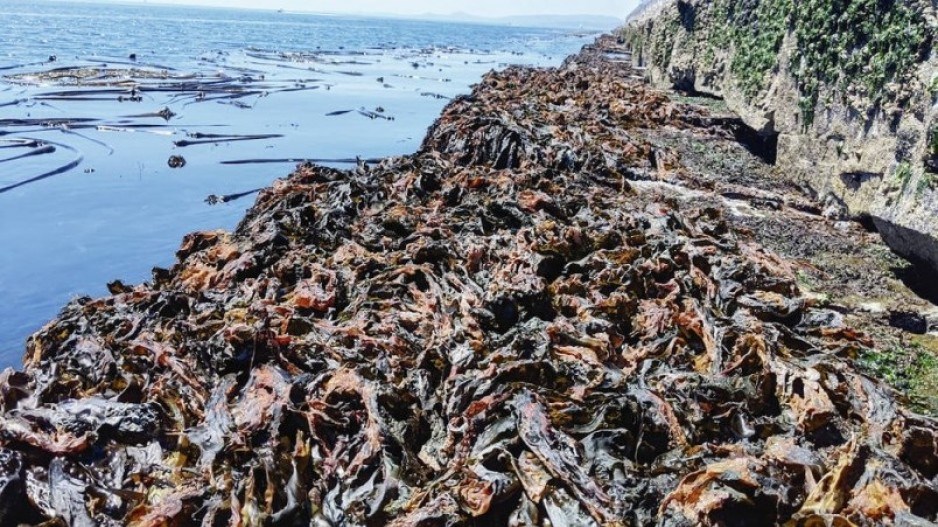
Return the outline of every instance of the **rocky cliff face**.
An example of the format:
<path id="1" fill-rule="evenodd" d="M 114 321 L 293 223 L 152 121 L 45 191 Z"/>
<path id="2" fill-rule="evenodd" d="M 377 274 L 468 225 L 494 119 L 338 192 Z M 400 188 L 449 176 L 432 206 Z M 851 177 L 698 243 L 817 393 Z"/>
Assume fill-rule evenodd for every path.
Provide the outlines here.
<path id="1" fill-rule="evenodd" d="M 934 0 L 652 0 L 642 5 L 631 18 L 622 35 L 634 52 L 634 58 L 654 83 L 720 97 L 751 126 L 777 146 L 778 173 L 804 184 L 829 206 L 829 212 L 870 218 L 896 252 L 938 268 L 938 81 L 938 60 L 935 53 L 936 8 Z"/>

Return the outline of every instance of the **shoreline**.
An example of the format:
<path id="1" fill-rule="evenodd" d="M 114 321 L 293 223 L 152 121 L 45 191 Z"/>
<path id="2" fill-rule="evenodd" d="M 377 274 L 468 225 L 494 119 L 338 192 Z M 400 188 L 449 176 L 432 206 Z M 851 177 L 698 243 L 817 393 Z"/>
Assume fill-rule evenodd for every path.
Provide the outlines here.
<path id="1" fill-rule="evenodd" d="M 0 109 L 0 188 L 22 183 L 83 161 L 75 169 L 0 194 L 0 242 L 7 250 L 0 258 L 0 295 L 8 300 L 0 309 L 0 367 L 19 365 L 26 338 L 59 313 L 59 308 L 76 297 L 107 295 L 105 284 L 115 278 L 131 284 L 149 279 L 151 265 L 171 266 L 180 239 L 191 230 L 234 228 L 254 199 L 211 207 L 206 198 L 240 194 L 269 184 L 297 165 L 240 164 L 245 161 L 278 158 L 372 158 L 413 153 L 448 98 L 464 93 L 489 69 L 515 61 L 537 65 L 555 65 L 588 41 L 556 31 L 467 28 L 447 36 L 429 26 L 344 20 L 341 33 L 324 29 L 337 23 L 313 22 L 280 29 L 262 41 L 269 15 L 252 24 L 230 24 L 222 20 L 245 16 L 204 13 L 205 24 L 190 21 L 162 29 L 161 23 L 142 18 L 137 42 L 122 21 L 148 14 L 142 8 L 82 9 L 55 4 L 39 10 L 55 16 L 23 15 L 7 37 L 10 56 L 0 68 Z M 75 37 L 65 43 L 38 43 L 24 28 L 36 27 L 39 35 L 63 24 L 74 27 Z M 219 35 L 248 31 L 240 43 L 227 43 L 198 28 L 216 23 Z M 89 37 L 97 21 L 114 38 Z M 172 170 L 167 162 L 180 155 L 188 164 Z M 401 33 L 396 46 L 381 36 Z M 211 142 L 179 147 L 192 139 Z M 178 34 L 182 40 L 174 43 L 167 35 Z M 80 50 L 82 41 L 96 52 Z M 247 136 L 284 136 L 248 140 Z M 85 17 L 69 21 L 70 13 Z M 161 70 L 175 68 L 167 78 Z M 452 44 L 434 48 L 433 42 Z"/>
<path id="2" fill-rule="evenodd" d="M 344 171 L 307 165 L 263 191 L 236 230 L 193 233 L 184 238 L 172 269 L 155 269 L 152 282 L 135 286 L 112 283 L 112 297 L 75 301 L 29 341 L 24 373 L 3 373 L 0 426 L 0 520 L 36 523 L 58 516 L 71 525 L 118 524 L 141 525 L 470 525 L 535 525 L 547 518 L 556 525 L 713 524 L 744 516 L 762 525 L 822 521 L 937 520 L 938 421 L 905 409 L 888 388 L 858 371 L 854 360 L 875 341 L 852 328 L 834 306 L 803 290 L 798 262 L 765 249 L 752 238 L 779 241 L 774 226 L 802 227 L 829 246 L 852 227 L 836 227 L 790 185 L 757 177 L 772 170 L 736 142 L 739 120 L 670 98 L 646 85 L 614 38 L 605 36 L 555 69 L 512 68 L 488 74 L 470 95 L 455 99 L 431 127 L 418 153 Z"/>

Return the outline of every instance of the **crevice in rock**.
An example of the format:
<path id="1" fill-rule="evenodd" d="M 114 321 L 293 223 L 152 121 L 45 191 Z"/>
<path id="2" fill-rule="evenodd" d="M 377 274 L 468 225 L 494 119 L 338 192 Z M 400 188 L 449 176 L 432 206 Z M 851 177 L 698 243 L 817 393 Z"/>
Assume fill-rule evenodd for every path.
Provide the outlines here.
<path id="1" fill-rule="evenodd" d="M 777 161 L 778 143 L 779 133 L 773 130 L 769 132 L 757 130 L 749 126 L 741 120 L 733 126 L 733 132 L 736 140 L 748 150 L 748 151 L 768 164 L 775 165 Z"/>
<path id="2" fill-rule="evenodd" d="M 906 261 L 906 265 L 893 267 L 890 271 L 913 292 L 921 298 L 938 306 L 938 280 L 935 280 L 935 273 L 938 268 L 938 240 L 928 235 L 875 216 L 870 216 L 867 222 L 872 222 L 872 228 L 881 234 L 884 241 L 890 248 L 895 253 Z"/>
<path id="3" fill-rule="evenodd" d="M 892 270 L 899 279 L 911 290 L 920 297 L 938 306 L 938 280 L 935 279 L 935 272 L 927 263 L 914 257 L 906 257 L 908 262 L 907 266 L 893 268 Z"/>
<path id="4" fill-rule="evenodd" d="M 683 95 L 681 96 L 705 99 L 716 101 L 724 101 L 724 98 L 709 92 L 696 90 L 696 82 L 689 84 L 686 82 L 677 82 L 673 85 L 673 89 Z"/>
<path id="5" fill-rule="evenodd" d="M 671 74 L 672 89 L 688 97 L 699 97 L 704 95 L 696 91 L 695 87 L 696 83 L 696 71 L 692 68 L 688 68 L 680 71 L 672 71 Z"/>
<path id="6" fill-rule="evenodd" d="M 895 275 L 918 296 L 938 306 L 938 280 L 935 280 L 935 273 L 938 268 L 938 240 L 929 235 L 897 224 L 888 220 L 873 216 L 872 220 L 877 231 L 881 233 L 883 239 L 892 250 L 907 261 L 908 265 L 891 269 Z"/>
<path id="7" fill-rule="evenodd" d="M 696 10 L 694 6 L 691 2 L 684 0 L 679 0 L 677 4 L 681 24 L 684 29 L 689 32 L 693 32 L 695 27 L 696 19 Z"/>
<path id="8" fill-rule="evenodd" d="M 876 224 L 872 216 L 866 213 L 857 215 L 853 220 L 860 225 L 866 232 L 871 233 L 877 233 L 879 232 L 876 226 Z"/>
<path id="9" fill-rule="evenodd" d="M 929 332 L 929 321 L 923 314 L 912 311 L 899 310 L 901 311 L 893 311 L 889 313 L 889 326 L 913 334 L 923 335 Z"/>
<path id="10" fill-rule="evenodd" d="M 858 191 L 865 184 L 875 179 L 881 180 L 884 176 L 882 173 L 866 172 L 847 172 L 840 175 L 841 180 L 847 188 L 853 191 Z"/>

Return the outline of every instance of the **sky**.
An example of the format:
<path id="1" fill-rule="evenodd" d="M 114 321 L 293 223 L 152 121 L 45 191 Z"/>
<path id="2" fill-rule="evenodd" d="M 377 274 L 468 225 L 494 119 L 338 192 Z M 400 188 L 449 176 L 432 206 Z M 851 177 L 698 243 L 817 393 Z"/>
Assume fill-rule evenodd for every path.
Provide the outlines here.
<path id="1" fill-rule="evenodd" d="M 496 17 L 519 15 L 546 15 L 551 14 L 574 15 L 603 15 L 625 18 L 637 4 L 638 0 L 436 0 L 223 0 L 148 0 L 153 3 L 203 5 L 212 6 L 295 10 L 336 13 L 417 15 L 428 14 L 449 14 L 460 12 L 477 16 Z"/>

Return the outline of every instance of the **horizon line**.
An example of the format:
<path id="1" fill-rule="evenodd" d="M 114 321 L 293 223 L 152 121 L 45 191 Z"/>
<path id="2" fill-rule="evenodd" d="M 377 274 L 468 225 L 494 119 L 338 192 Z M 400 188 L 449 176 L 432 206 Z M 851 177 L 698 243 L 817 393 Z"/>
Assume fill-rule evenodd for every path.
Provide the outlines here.
<path id="1" fill-rule="evenodd" d="M 163 0 L 41 0 L 52 2 L 66 3 L 75 2 L 97 4 L 149 5 L 171 7 L 198 7 L 214 9 L 243 10 L 271 12 L 282 12 L 286 14 L 320 15 L 327 16 L 353 16 L 387 18 L 403 18 L 440 17 L 465 18 L 494 21 L 518 18 L 598 18 L 623 21 L 628 17 L 606 14 L 585 12 L 581 13 L 567 14 L 552 12 L 532 14 L 516 14 L 495 16 L 483 15 L 477 15 L 461 11 L 447 12 L 404 13 L 382 12 L 345 11 L 324 11 L 284 8 L 253 6 L 239 6 L 219 5 L 197 0 L 192 1 L 174 2 Z"/>

